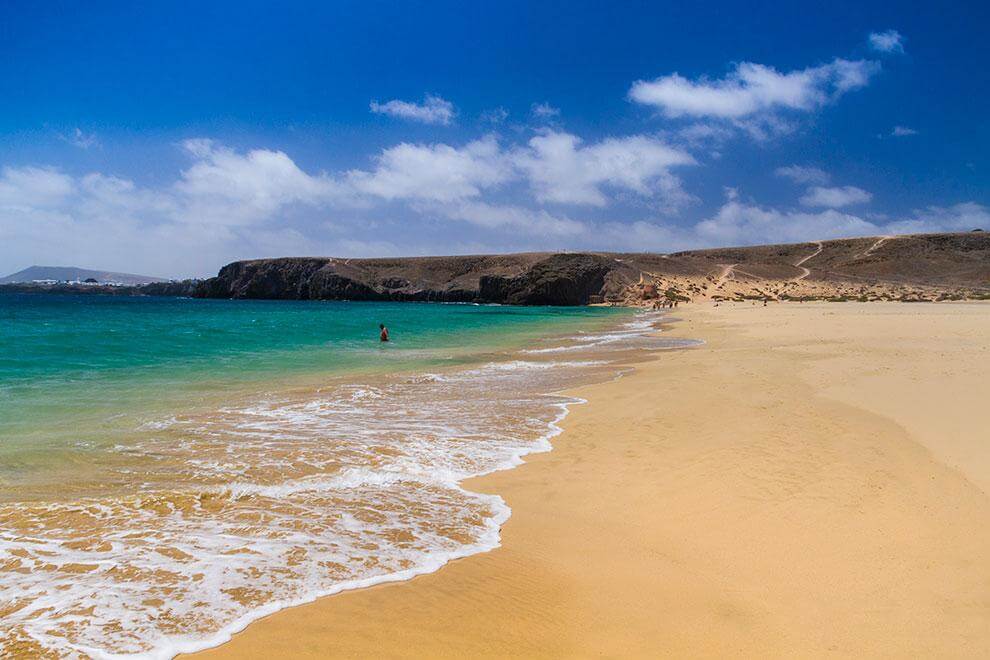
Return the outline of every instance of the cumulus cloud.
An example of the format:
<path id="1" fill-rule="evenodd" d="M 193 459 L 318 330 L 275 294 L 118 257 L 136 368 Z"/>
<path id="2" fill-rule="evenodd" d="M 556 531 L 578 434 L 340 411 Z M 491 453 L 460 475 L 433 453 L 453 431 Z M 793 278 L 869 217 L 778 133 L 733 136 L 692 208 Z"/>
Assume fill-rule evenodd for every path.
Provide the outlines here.
<path id="1" fill-rule="evenodd" d="M 400 100 L 391 100 L 385 103 L 371 102 L 370 109 L 373 113 L 386 115 L 427 124 L 449 125 L 453 120 L 456 114 L 454 107 L 452 103 L 438 96 L 432 95 L 426 95 L 422 103 L 409 102 Z"/>
<path id="2" fill-rule="evenodd" d="M 19 260 L 30 254 L 30 262 L 102 266 L 109 252 L 119 252 L 112 263 L 131 266 L 131 270 L 155 275 L 164 272 L 156 269 L 169 257 L 162 249 L 163 245 L 176 250 L 181 244 L 179 240 L 158 241 L 156 226 L 171 209 L 167 196 L 140 189 L 129 181 L 95 173 L 76 178 L 53 168 L 5 168 L 0 176 L 0 263 L 28 265 Z"/>
<path id="3" fill-rule="evenodd" d="M 803 205 L 808 206 L 834 208 L 839 208 L 851 205 L 867 203 L 872 199 L 872 194 L 860 188 L 852 186 L 832 187 L 812 186 L 800 200 Z"/>
<path id="4" fill-rule="evenodd" d="M 868 41 L 871 48 L 882 53 L 904 53 L 903 43 L 904 39 L 902 35 L 896 30 L 891 29 L 881 32 L 873 32 L 868 35 Z"/>
<path id="5" fill-rule="evenodd" d="M 656 220 L 617 221 L 586 223 L 587 231 L 572 238 L 574 248 L 640 251 L 644 250 L 669 251 L 733 245 L 744 245 L 801 242 L 859 236 L 956 231 L 966 231 L 978 227 L 990 227 L 990 208 L 971 202 L 946 207 L 934 206 L 913 211 L 902 217 L 880 221 L 848 212 L 832 209 L 814 211 L 771 207 L 741 200 L 732 188 L 726 190 L 726 200 L 714 214 L 692 225 L 678 225 Z"/>
<path id="6" fill-rule="evenodd" d="M 865 218 L 855 214 L 832 209 L 814 211 L 779 209 L 741 201 L 731 194 L 715 215 L 696 224 L 690 232 L 691 237 L 681 237 L 681 241 L 691 243 L 693 247 L 706 246 L 799 242 L 858 236 L 965 231 L 975 228 L 990 228 L 990 209 L 973 201 L 946 207 L 933 206 L 915 210 L 905 216 L 888 219 L 882 222 Z"/>
<path id="7" fill-rule="evenodd" d="M 50 208 L 59 206 L 75 191 L 76 183 L 74 179 L 51 167 L 28 167 L 20 168 L 4 167 L 0 174 L 0 206 L 7 209 L 32 208 Z"/>
<path id="8" fill-rule="evenodd" d="M 290 253 L 308 253 L 317 244 L 286 226 L 265 227 L 282 221 L 290 209 L 298 205 L 317 207 L 331 203 L 347 203 L 340 185 L 324 174 L 307 174 L 282 152 L 258 149 L 241 154 L 208 140 L 191 140 L 182 145 L 194 162 L 173 183 L 155 189 L 143 187 L 128 179 L 96 172 L 74 177 L 55 168 L 4 168 L 0 173 L 0 263 L 20 264 L 27 254 L 32 262 L 73 264 L 167 276 L 209 273 L 233 258 L 268 255 L 291 249 Z"/>
<path id="9" fill-rule="evenodd" d="M 584 147 L 581 139 L 569 133 L 551 131 L 530 139 L 527 149 L 517 149 L 514 155 L 514 162 L 526 175 L 538 200 L 544 202 L 599 206 L 605 206 L 608 201 L 602 189 L 605 186 L 632 192 L 644 197 L 657 197 L 672 207 L 679 207 L 691 199 L 683 190 L 680 180 L 669 171 L 672 167 L 695 164 L 695 160 L 687 152 L 670 146 L 656 139 L 639 135 L 620 138 L 610 138 Z"/>
<path id="10" fill-rule="evenodd" d="M 827 172 L 819 168 L 811 166 L 790 165 L 777 168 L 774 173 L 780 177 L 786 178 L 797 184 L 824 184 L 828 182 L 830 178 Z"/>
<path id="11" fill-rule="evenodd" d="M 239 258 L 295 254 L 400 254 L 479 251 L 481 235 L 486 250 L 531 249 L 665 250 L 731 244 L 810 240 L 855 235 L 990 228 L 989 209 L 973 202 L 920 209 L 896 218 L 858 215 L 844 208 L 869 201 L 870 193 L 852 186 L 830 187 L 827 173 L 811 165 L 788 165 L 775 173 L 808 188 L 802 202 L 807 208 L 775 208 L 744 201 L 732 191 L 718 211 L 695 223 L 662 219 L 692 201 L 675 172 L 696 162 L 690 153 L 655 136 L 634 135 L 587 142 L 562 130 L 544 130 L 524 143 L 506 146 L 492 135 L 460 145 L 401 143 L 380 152 L 369 168 L 330 173 L 307 170 L 283 152 L 270 149 L 237 150 L 204 138 L 180 144 L 190 163 L 169 182 L 150 187 L 107 173 L 71 174 L 54 167 L 7 167 L 0 170 L 0 264 L 61 263 L 170 276 L 211 273 L 224 262 Z M 636 209 L 657 217 L 617 221 L 614 215 Z M 540 208 L 539 203 L 581 206 L 583 218 L 576 209 Z M 698 141 L 712 139 L 705 129 L 696 128 Z"/>
<path id="12" fill-rule="evenodd" d="M 553 106 L 548 103 L 545 102 L 541 103 L 534 103 L 531 107 L 531 112 L 534 117 L 541 119 L 548 119 L 559 116 L 561 113 L 560 109 Z"/>
<path id="13" fill-rule="evenodd" d="M 931 206 L 913 211 L 911 216 L 890 221 L 886 226 L 885 233 L 931 233 L 949 231 L 961 232 L 976 229 L 990 230 L 990 208 L 974 202 L 966 202 L 947 207 Z"/>
<path id="14" fill-rule="evenodd" d="M 688 153 L 646 136 L 611 138 L 585 146 L 580 138 L 569 133 L 550 131 L 531 139 L 525 147 L 504 150 L 493 135 L 471 142 L 462 147 L 440 144 L 400 144 L 385 150 L 376 158 L 373 171 L 351 170 L 345 177 L 347 185 L 356 193 L 392 200 L 451 202 L 477 198 L 490 189 L 521 178 L 528 181 L 538 201 L 603 207 L 610 201 L 603 189 L 607 187 L 662 201 L 673 208 L 682 205 L 691 199 L 683 190 L 679 179 L 668 171 L 674 166 L 694 164 L 694 160 Z"/>
<path id="15" fill-rule="evenodd" d="M 890 135 L 894 137 L 903 137 L 916 135 L 918 131 L 908 127 L 898 125 L 893 128 Z"/>
<path id="16" fill-rule="evenodd" d="M 629 98 L 635 102 L 657 108 L 669 117 L 704 117 L 728 120 L 740 120 L 781 110 L 807 112 L 817 109 L 850 91 L 866 86 L 879 67 L 875 61 L 836 59 L 828 64 L 789 72 L 780 72 L 769 66 L 748 62 L 739 63 L 726 77 L 716 80 L 704 78 L 690 80 L 675 72 L 649 81 L 635 81 L 629 92 Z"/>
<path id="17" fill-rule="evenodd" d="M 696 225 L 695 232 L 704 244 L 711 245 L 799 242 L 810 240 L 876 233 L 876 226 L 856 216 L 829 209 L 821 212 L 785 211 L 742 202 L 737 199 L 729 199 L 713 217 L 702 221 Z"/>
<path id="18" fill-rule="evenodd" d="M 198 222 L 233 225 L 246 225 L 261 222 L 286 207 L 297 203 L 313 205 L 333 200 L 343 201 L 348 193 L 338 182 L 325 173 L 312 175 L 302 171 L 285 152 L 259 149 L 242 154 L 209 140 L 198 139 L 183 141 L 182 146 L 196 161 L 184 171 L 174 187 L 185 207 L 180 219 Z"/>
<path id="19" fill-rule="evenodd" d="M 512 177 L 511 165 L 494 137 L 489 136 L 458 148 L 445 144 L 426 145 L 403 143 L 385 150 L 377 157 L 374 171 L 353 170 L 347 173 L 347 181 L 357 192 L 386 199 L 428 200 L 442 202 L 455 201 L 479 196 L 483 190 L 499 185 Z"/>

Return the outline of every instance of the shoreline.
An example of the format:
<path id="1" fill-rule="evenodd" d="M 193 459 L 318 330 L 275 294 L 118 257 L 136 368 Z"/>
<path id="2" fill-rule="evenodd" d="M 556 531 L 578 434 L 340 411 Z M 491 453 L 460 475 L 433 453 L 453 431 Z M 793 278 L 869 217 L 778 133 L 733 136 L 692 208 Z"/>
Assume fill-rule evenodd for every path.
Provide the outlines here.
<path id="1" fill-rule="evenodd" d="M 451 483 L 450 486 L 468 495 L 490 498 L 497 509 L 487 523 L 487 529 L 478 543 L 432 557 L 428 565 L 406 570 L 339 584 L 327 592 L 308 596 L 297 601 L 271 603 L 230 624 L 210 637 L 192 640 L 181 640 L 162 650 L 164 657 L 200 655 L 221 648 L 255 623 L 279 613 L 313 604 L 335 595 L 411 581 L 419 577 L 433 574 L 453 563 L 497 550 L 502 544 L 501 529 L 512 516 L 512 509 L 498 493 L 469 489 L 468 484 L 504 472 L 512 471 L 525 464 L 527 458 L 555 450 L 550 441 L 564 432 L 560 425 L 569 415 L 572 407 L 587 404 L 586 399 L 568 394 L 569 389 L 545 392 L 543 396 L 566 399 L 551 405 L 560 411 L 547 424 L 546 432 L 533 440 L 527 448 L 516 450 L 506 462 L 485 471 Z M 623 334 L 633 337 L 655 337 L 670 324 L 665 313 L 628 306 L 630 314 L 598 329 L 602 335 Z M 499 351 L 500 356 L 510 353 L 517 361 L 532 353 L 581 352 L 578 358 L 587 357 L 588 350 L 600 344 L 593 343 L 586 346 L 570 343 L 560 347 L 539 349 L 518 347 L 510 351 Z M 609 378 L 601 381 L 601 375 L 591 378 L 582 388 L 605 382 L 614 382 L 632 371 L 627 360 L 604 360 L 599 363 L 615 373 Z M 642 313 L 656 318 L 637 330 L 624 330 Z M 559 332 L 541 341 L 559 343 L 574 339 L 574 335 Z M 462 364 L 455 366 L 445 366 L 435 371 L 457 373 L 463 371 L 467 365 Z M 661 346 L 653 349 L 659 351 L 693 347 L 694 346 Z M 487 364 L 511 364 L 513 360 L 492 362 Z M 411 369 L 402 373 L 421 373 L 421 369 Z M 428 304 L 472 304 L 468 303 L 423 303 Z M 550 364 L 572 364 L 546 360 Z"/>
<path id="2" fill-rule="evenodd" d="M 693 350 L 666 351 L 619 380 L 570 391 L 590 401 L 568 415 L 553 452 L 530 456 L 522 467 L 464 481 L 463 488 L 502 496 L 514 513 L 502 529 L 502 546 L 408 581 L 343 593 L 260 619 L 226 644 L 200 654 L 215 657 L 258 657 L 282 652 L 298 656 L 536 655 L 651 654 L 686 655 L 814 655 L 936 653 L 977 657 L 990 650 L 988 591 L 990 580 L 990 535 L 981 528 L 990 513 L 988 495 L 957 469 L 941 463 L 917 438 L 918 421 L 902 419 L 904 405 L 887 403 L 889 416 L 840 400 L 863 385 L 841 380 L 872 366 L 888 370 L 887 380 L 911 382 L 913 362 L 870 365 L 868 351 L 850 372 L 846 335 L 830 344 L 795 335 L 797 325 L 812 331 L 822 315 L 835 315 L 855 330 L 857 314 L 896 328 L 908 339 L 921 342 L 933 321 L 945 325 L 942 337 L 969 338 L 984 347 L 975 354 L 963 344 L 949 354 L 928 344 L 943 372 L 938 384 L 948 393 L 969 387 L 987 366 L 985 325 L 990 307 L 983 305 L 906 306 L 805 304 L 799 307 L 694 306 L 678 309 L 681 320 L 664 334 L 697 337 L 709 343 Z M 977 411 L 957 419 L 956 431 L 977 433 Z M 824 395 L 808 375 L 835 386 Z M 980 448 L 956 442 L 972 454 Z M 823 346 L 834 355 L 814 356 Z"/>
<path id="3" fill-rule="evenodd" d="M 145 620 L 152 627 L 176 618 L 181 606 L 200 608 L 208 596 L 182 593 L 185 583 L 164 584 L 165 594 L 178 593 L 174 607 L 157 599 L 156 576 L 191 575 L 190 582 L 214 580 L 213 566 L 230 579 L 217 606 L 244 606 L 213 633 L 194 637 L 173 628 L 171 639 L 149 636 L 145 656 L 162 657 L 215 646 L 260 617 L 334 593 L 434 572 L 448 561 L 498 547 L 500 527 L 510 512 L 499 495 L 471 492 L 459 486 L 464 478 L 517 466 L 523 455 L 549 448 L 548 438 L 560 433 L 557 424 L 574 398 L 549 395 L 577 383 L 591 382 L 613 371 L 605 361 L 536 359 L 520 358 L 521 348 L 489 347 L 469 362 L 398 371 L 385 377 L 307 388 L 296 382 L 294 388 L 218 408 L 219 415 L 170 416 L 154 428 L 167 458 L 172 436 L 196 443 L 205 472 L 222 463 L 206 452 L 225 449 L 209 439 L 224 431 L 247 438 L 241 448 L 296 429 L 293 443 L 267 444 L 260 456 L 275 468 L 289 467 L 275 475 L 294 482 L 269 484 L 249 472 L 262 462 L 228 460 L 223 473 L 249 475 L 217 484 L 210 474 L 194 484 L 193 500 L 166 488 L 126 495 L 112 503 L 122 511 L 136 511 L 139 521 L 152 506 L 180 511 L 189 531 L 161 528 L 154 542 L 140 545 L 158 569 L 171 568 L 154 575 L 134 572 L 130 590 L 136 601 L 108 618 L 97 590 L 83 593 L 100 579 L 102 565 L 121 569 L 113 557 L 98 556 L 99 563 L 59 562 L 58 547 L 44 555 L 50 566 L 68 566 L 61 574 L 18 572 L 28 577 L 12 583 L 14 592 L 31 593 L 34 576 L 60 588 L 67 580 L 71 598 L 92 604 L 86 625 L 97 626 L 150 610 Z M 540 336 L 553 344 L 625 330 L 636 337 L 645 334 L 631 312 L 554 324 Z M 56 627 L 27 621 L 0 642 L 9 653 L 31 655 L 60 645 Z M 304 556 L 311 552 L 312 572 L 280 564 L 275 553 L 288 547 L 287 535 Z M 338 472 L 324 480 L 314 479 L 312 465 L 335 452 L 345 457 Z M 25 520 L 61 521 L 62 511 L 43 508 L 47 502 L 22 511 Z M 73 648 L 88 655 L 105 656 L 110 648 L 69 636 Z M 309 506 L 313 531 L 294 538 L 293 519 Z M 275 597 L 269 602 L 239 600 L 255 592 Z M 258 545 L 231 547 L 237 538 L 257 538 Z M 255 532 L 249 521 L 273 513 Z M 97 553 L 122 552 L 115 545 L 98 546 Z M 67 510 L 63 537 L 71 527 L 73 511 Z M 361 518 L 365 501 L 372 503 L 370 519 Z M 105 537 L 116 541 L 120 532 L 109 530 Z M 459 451 L 458 438 L 473 450 Z M 391 446 L 404 436 L 414 442 Z M 363 470 L 365 451 L 372 467 Z M 224 512 L 212 516 L 217 501 Z M 404 480 L 416 487 L 393 486 Z M 327 437 L 341 440 L 327 447 Z M 322 498 L 334 504 L 314 505 Z M 382 408 L 375 399 L 393 404 Z M 214 533 L 232 527 L 228 535 Z M 98 535 L 90 526 L 83 533 Z"/>

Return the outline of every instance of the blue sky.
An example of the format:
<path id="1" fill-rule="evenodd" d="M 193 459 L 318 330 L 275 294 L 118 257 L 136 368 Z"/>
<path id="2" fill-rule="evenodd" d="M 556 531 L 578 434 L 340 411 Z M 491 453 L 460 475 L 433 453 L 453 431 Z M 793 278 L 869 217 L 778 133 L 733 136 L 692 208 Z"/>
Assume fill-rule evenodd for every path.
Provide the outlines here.
<path id="1" fill-rule="evenodd" d="M 0 273 L 37 263 L 105 268 L 166 276 L 208 275 L 233 259 L 285 255 L 383 256 L 570 249 L 671 251 L 703 246 L 808 240 L 862 234 L 990 228 L 990 90 L 987 4 L 779 3 L 511 3 L 209 3 L 118 3 L 5 2 L 0 11 Z"/>

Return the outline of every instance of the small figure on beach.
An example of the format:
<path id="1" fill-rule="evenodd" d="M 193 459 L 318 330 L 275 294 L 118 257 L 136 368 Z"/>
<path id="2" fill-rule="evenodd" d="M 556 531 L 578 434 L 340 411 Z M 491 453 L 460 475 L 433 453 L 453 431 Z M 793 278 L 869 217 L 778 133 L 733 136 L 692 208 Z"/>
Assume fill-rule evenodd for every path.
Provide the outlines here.
<path id="1" fill-rule="evenodd" d="M 389 342 L 389 333 L 387 327 L 383 324 L 379 324 L 380 332 L 380 342 Z"/>

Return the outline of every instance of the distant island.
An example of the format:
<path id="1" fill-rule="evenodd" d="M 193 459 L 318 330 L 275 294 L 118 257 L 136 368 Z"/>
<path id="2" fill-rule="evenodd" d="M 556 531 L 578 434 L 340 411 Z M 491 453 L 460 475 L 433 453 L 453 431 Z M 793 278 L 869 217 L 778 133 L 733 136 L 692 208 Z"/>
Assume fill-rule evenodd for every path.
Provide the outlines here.
<path id="1" fill-rule="evenodd" d="M 35 265 L 4 277 L 0 277 L 0 284 L 28 284 L 32 283 L 45 284 L 91 284 L 111 286 L 118 285 L 125 285 L 134 286 L 166 281 L 162 278 L 124 273 L 92 270 L 76 267 L 50 266 L 41 266 Z"/>
<path id="2" fill-rule="evenodd" d="M 729 300 L 937 301 L 942 300 L 990 299 L 990 233 L 969 232 L 856 238 L 801 243 L 684 251 L 668 254 L 591 252 L 355 259 L 324 257 L 293 257 L 238 261 L 224 266 L 215 277 L 203 280 L 139 283 L 128 286 L 104 286 L 80 283 L 32 282 L 0 286 L 0 291 L 41 292 L 72 292 L 252 299 L 470 302 L 527 305 L 575 305 L 602 304 L 648 306 L 664 301 Z"/>

